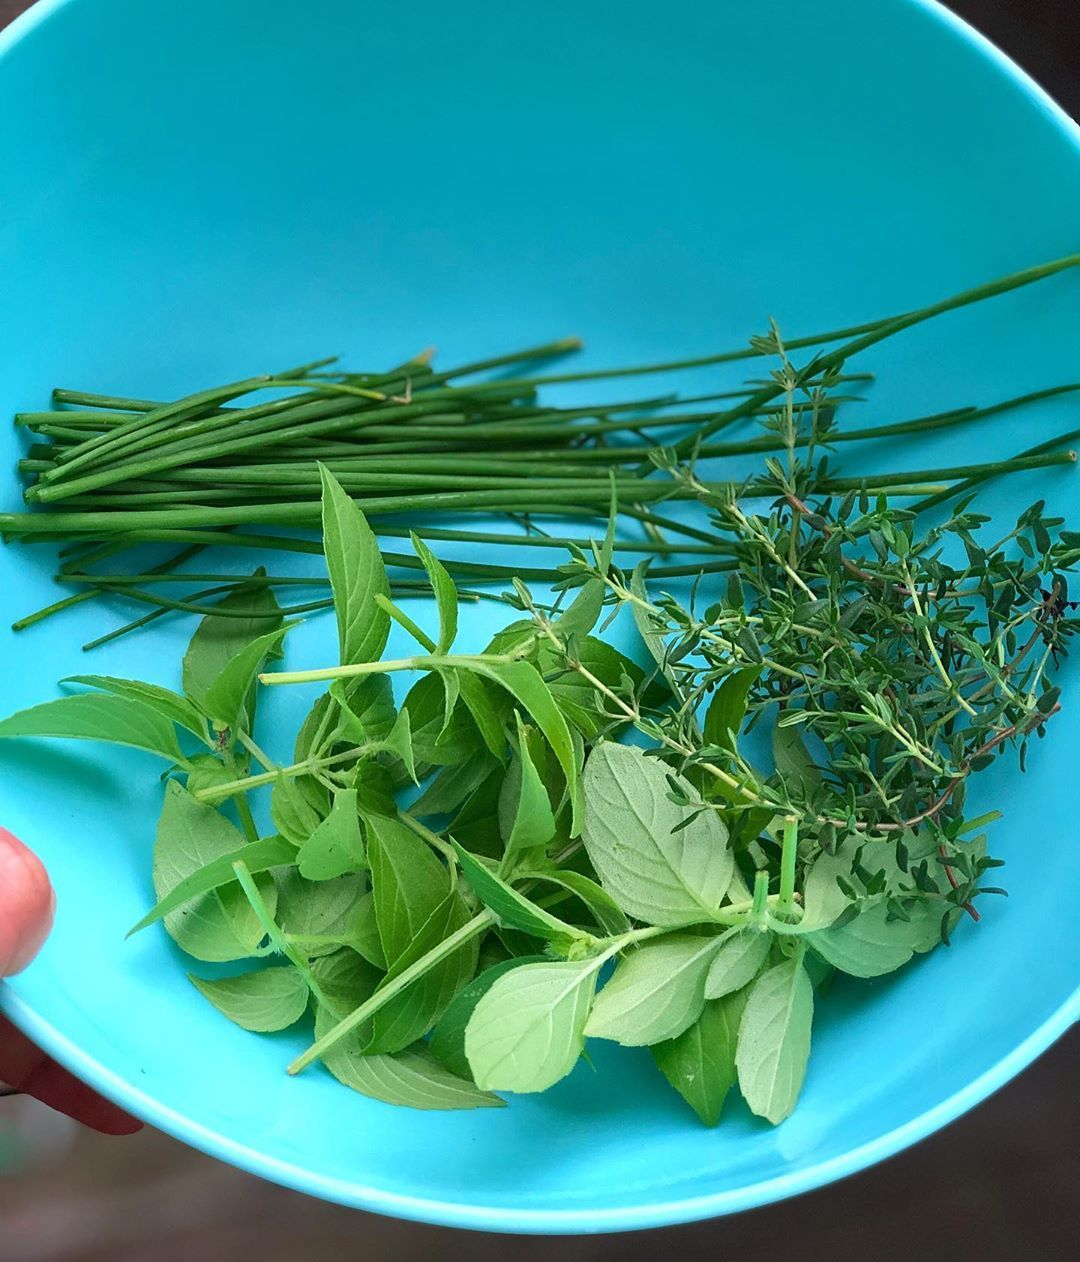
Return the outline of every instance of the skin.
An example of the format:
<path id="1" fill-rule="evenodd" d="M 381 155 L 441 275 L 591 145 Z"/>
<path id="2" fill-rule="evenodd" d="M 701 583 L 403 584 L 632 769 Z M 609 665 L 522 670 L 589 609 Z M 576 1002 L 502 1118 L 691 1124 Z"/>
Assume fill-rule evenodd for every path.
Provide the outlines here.
<path id="1" fill-rule="evenodd" d="M 52 926 L 55 909 L 55 894 L 45 868 L 37 856 L 11 834 L 0 827 L 0 977 L 12 976 L 27 966 L 41 948 Z M 101 1097 L 47 1056 L 11 1023 L 0 1016 L 0 1080 L 102 1133 L 114 1135 L 135 1133 L 143 1124 Z"/>

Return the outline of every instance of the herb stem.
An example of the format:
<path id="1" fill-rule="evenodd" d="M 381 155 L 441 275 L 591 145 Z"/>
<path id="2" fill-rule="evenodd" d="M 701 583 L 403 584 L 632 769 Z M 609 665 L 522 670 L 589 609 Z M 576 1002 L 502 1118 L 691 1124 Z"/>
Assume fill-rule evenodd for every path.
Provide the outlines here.
<path id="1" fill-rule="evenodd" d="M 339 1041 L 376 1013 L 388 1002 L 431 968 L 472 939 L 495 925 L 495 915 L 486 908 L 395 976 L 384 981 L 369 999 L 362 1003 L 288 1065 L 287 1070 L 291 1076 L 299 1073 L 315 1060 L 322 1057 Z"/>
<path id="2" fill-rule="evenodd" d="M 319 985 L 306 959 L 288 940 L 270 914 L 265 902 L 246 865 L 242 860 L 237 860 L 232 866 L 238 880 L 254 912 L 273 947 L 287 958 L 297 969 L 318 1001 L 328 1006 L 328 1000 Z"/>

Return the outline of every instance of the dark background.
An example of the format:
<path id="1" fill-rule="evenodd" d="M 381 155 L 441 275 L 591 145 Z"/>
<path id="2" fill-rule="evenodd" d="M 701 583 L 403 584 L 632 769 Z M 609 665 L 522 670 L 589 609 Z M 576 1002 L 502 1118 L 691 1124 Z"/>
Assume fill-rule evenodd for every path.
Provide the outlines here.
<path id="1" fill-rule="evenodd" d="M 1076 1058 L 1080 1036 L 1074 1031 L 1015 1082 L 944 1131 L 882 1165 L 810 1195 L 735 1217 L 658 1232 L 587 1238 L 513 1239 L 423 1227 L 342 1209 L 272 1186 L 147 1130 L 132 1140 L 103 1139 L 46 1116 L 29 1101 L 0 1101 L 0 1168 L 19 1159 L 0 1181 L 0 1256 L 7 1262 L 231 1262 L 242 1254 L 267 1262 L 429 1259 L 460 1251 L 478 1262 L 513 1255 L 517 1262 L 638 1262 L 662 1252 L 685 1259 L 741 1258 L 759 1262 L 816 1262 L 846 1257 L 862 1262 L 935 1262 L 939 1259 L 1058 1262 L 1077 1255 L 1077 1188 L 1080 1184 Z M 1074 116 L 1080 116 L 1080 0 L 954 0 L 951 7 L 1010 53 Z M 0 28 L 28 6 L 25 0 L 0 0 Z"/>

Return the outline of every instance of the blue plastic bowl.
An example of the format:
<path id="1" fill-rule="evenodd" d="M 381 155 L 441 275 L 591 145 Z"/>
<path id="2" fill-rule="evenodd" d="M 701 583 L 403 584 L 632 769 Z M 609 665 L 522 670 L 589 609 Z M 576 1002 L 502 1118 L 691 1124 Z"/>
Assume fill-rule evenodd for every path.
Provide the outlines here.
<path id="1" fill-rule="evenodd" d="M 773 313 L 793 333 L 868 319 L 1078 248 L 1080 173 L 1077 130 L 1015 67 L 937 5 L 917 0 L 764 0 L 760 3 L 616 0 L 392 5 L 333 0 L 45 1 L 0 37 L 0 414 L 45 404 L 54 383 L 159 396 L 341 350 L 359 364 L 394 362 L 434 340 L 453 359 L 582 332 L 594 363 L 695 354 L 741 342 Z M 123 937 L 150 901 L 149 850 L 160 792 L 150 760 L 86 747 L 7 744 L 0 752 L 0 817 L 43 855 L 58 887 L 57 929 L 37 962 L 4 991 L 5 1009 L 52 1054 L 135 1114 L 222 1159 L 320 1196 L 386 1213 L 459 1226 L 540 1233 L 651 1227 L 740 1210 L 815 1187 L 884 1158 L 955 1118 L 1032 1061 L 1078 1014 L 1073 815 L 1080 739 L 1074 666 L 1066 671 L 1065 710 L 1024 778 L 1011 766 L 985 775 L 979 795 L 1008 811 L 994 838 L 1012 895 L 957 932 L 954 944 L 883 982 L 838 985 L 821 1004 L 804 1098 L 792 1119 L 773 1130 L 736 1108 L 715 1132 L 700 1127 L 640 1053 L 604 1047 L 557 1090 L 498 1111 L 437 1115 L 394 1109 L 346 1092 L 319 1067 L 292 1081 L 282 1069 L 304 1036 L 256 1037 L 231 1026 L 195 993 L 163 932 Z M 1066 276 L 910 333 L 867 361 L 881 375 L 865 415 L 888 420 L 1076 378 L 1080 277 Z M 85 659 L 77 645 L 119 620 L 119 611 L 94 604 L 18 637 L 0 631 L 3 710 L 55 696 L 55 680 L 81 668 L 174 682 L 188 625 L 168 622 Z M 1075 424 L 1076 404 L 1059 400 L 922 447 L 941 465 L 1012 452 Z M 54 599 L 48 548 L 0 550 L 3 621 Z M 1076 475 L 1055 470 L 1009 482 L 989 498 L 1004 513 L 1043 495 L 1060 508 L 1076 501 Z M 291 663 L 330 657 L 331 626 L 315 618 L 288 642 Z M 5 503 L 15 505 L 16 434 L 0 425 Z M 282 688 L 265 711 L 266 740 L 301 699 Z M 471 609 L 464 639 L 479 645 L 493 617 Z"/>

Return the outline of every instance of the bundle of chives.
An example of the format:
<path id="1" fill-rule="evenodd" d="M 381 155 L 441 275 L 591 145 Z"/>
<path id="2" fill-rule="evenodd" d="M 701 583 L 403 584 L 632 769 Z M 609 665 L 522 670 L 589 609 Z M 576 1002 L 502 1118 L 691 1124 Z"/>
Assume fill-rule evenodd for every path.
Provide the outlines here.
<path id="1" fill-rule="evenodd" d="M 409 533 L 397 517 L 434 540 L 547 549 L 586 548 L 586 537 L 537 533 L 536 520 L 603 521 L 614 499 L 620 516 L 644 530 L 644 537 L 616 537 L 616 551 L 654 558 L 650 574 L 670 578 L 729 568 L 731 548 L 721 534 L 656 512 L 665 502 L 767 489 L 766 482 L 655 477 L 655 466 L 753 456 L 821 441 L 838 444 L 917 435 L 974 422 L 1033 401 L 1078 390 L 1079 384 L 1060 385 L 984 407 L 966 407 L 881 426 L 841 429 L 835 422 L 837 408 L 858 398 L 837 391 L 870 376 L 844 372 L 848 358 L 917 323 L 1078 265 L 1078 255 L 1001 279 L 918 311 L 781 343 L 775 333 L 743 349 L 665 363 L 573 372 L 523 373 L 522 369 L 580 349 L 577 339 L 565 339 L 439 372 L 427 352 L 380 374 L 339 372 L 329 359 L 218 386 L 168 402 L 56 389 L 54 411 L 19 413 L 15 423 L 41 438 L 20 463 L 32 512 L 0 514 L 0 534 L 30 542 L 59 540 L 85 545 L 86 552 L 61 566 L 58 580 L 80 586 L 79 592 L 15 624 L 19 628 L 102 593 L 125 595 L 154 607 L 154 617 L 170 609 L 203 612 L 207 596 L 247 581 L 244 576 L 176 572 L 195 553 L 221 544 L 287 552 L 320 552 L 319 540 L 246 532 L 248 526 L 318 528 L 321 463 L 327 465 L 385 539 Z M 669 392 L 630 400 L 557 407 L 540 400 L 546 387 L 692 369 L 779 353 L 787 369 L 743 388 L 685 397 Z M 919 512 L 997 474 L 1072 462 L 1072 432 L 1010 460 L 939 469 L 824 478 L 823 492 L 862 487 L 916 498 Z M 818 438 L 767 432 L 750 439 L 718 441 L 711 436 L 745 419 L 769 416 L 783 409 L 829 417 Z M 446 562 L 456 575 L 481 585 L 520 576 L 555 583 L 566 576 L 558 567 L 494 564 L 484 560 Z M 140 573 L 92 573 L 89 566 L 147 542 L 183 544 L 181 553 Z M 522 532 L 438 527 L 439 516 L 507 515 Z M 401 593 L 426 589 L 407 573 L 420 565 L 411 554 L 385 552 Z M 207 581 L 216 587 L 180 600 L 153 593 L 148 586 Z M 795 373 L 786 357 L 790 351 L 832 344 Z M 294 576 L 268 576 L 264 581 L 285 588 L 315 582 Z M 688 565 L 665 562 L 681 553 L 700 559 Z M 522 375 L 473 380 L 483 374 L 509 370 Z M 321 600 L 293 607 L 294 613 L 328 603 Z"/>

